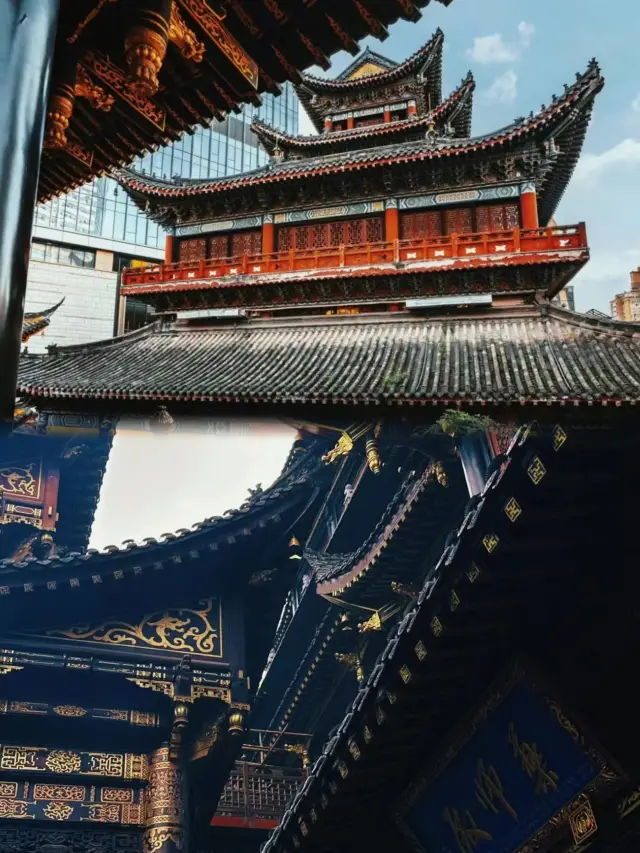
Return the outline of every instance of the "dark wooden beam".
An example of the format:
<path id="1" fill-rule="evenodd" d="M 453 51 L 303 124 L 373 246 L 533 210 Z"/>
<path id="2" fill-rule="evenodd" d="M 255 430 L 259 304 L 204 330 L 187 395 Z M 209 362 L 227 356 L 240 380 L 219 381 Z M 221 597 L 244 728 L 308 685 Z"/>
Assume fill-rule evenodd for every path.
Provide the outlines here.
<path id="1" fill-rule="evenodd" d="M 20 350 L 32 224 L 35 205 L 59 0 L 14 0 L 0 5 L 0 207 L 2 211 L 2 226 L 0 230 L 0 421 L 12 421 Z"/>

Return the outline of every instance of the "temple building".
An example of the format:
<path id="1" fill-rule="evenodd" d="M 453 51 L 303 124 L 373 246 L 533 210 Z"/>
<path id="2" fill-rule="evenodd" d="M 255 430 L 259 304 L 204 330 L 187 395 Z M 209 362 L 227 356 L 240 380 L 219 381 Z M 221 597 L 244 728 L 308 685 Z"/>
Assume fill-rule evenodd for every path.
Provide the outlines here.
<path id="1" fill-rule="evenodd" d="M 590 258 L 585 223 L 562 225 L 552 219 L 579 158 L 595 100 L 605 83 L 595 60 L 543 108 L 492 134 L 472 135 L 474 81 L 471 73 L 446 97 L 441 86 L 444 34 L 439 31 L 416 54 L 398 64 L 368 50 L 333 81 L 303 74 L 295 89 L 319 132 L 317 136 L 293 136 L 256 121 L 252 127 L 271 159 L 267 166 L 246 174 L 210 180 L 165 181 L 122 169 L 117 176 L 123 188 L 148 216 L 168 229 L 165 264 L 126 270 L 121 292 L 152 305 L 155 322 L 131 335 L 82 347 L 59 348 L 22 360 L 19 392 L 35 401 L 52 400 L 105 411 L 113 400 L 132 408 L 217 404 L 326 402 L 494 405 L 637 400 L 640 390 L 637 330 L 569 312 L 566 285 Z"/>
<path id="2" fill-rule="evenodd" d="M 48 414 L 25 420 L 0 447 L 0 485 L 3 502 L 0 571 L 1 646 L 0 659 L 0 850 L 13 853 L 183 853 L 187 851 L 257 852 L 265 840 L 268 853 L 359 849 L 413 851 L 573 851 L 583 839 L 604 850 L 634 851 L 638 832 L 638 748 L 633 734 L 638 707 L 629 669 L 638 652 L 635 604 L 638 547 L 626 496 L 634 481 L 638 439 L 634 431 L 562 427 L 505 429 L 490 420 L 451 412 L 437 421 L 383 420 L 336 425 L 302 424 L 276 483 L 252 490 L 243 506 L 157 539 L 87 551 L 88 534 L 116 423 L 99 415 Z"/>
<path id="3" fill-rule="evenodd" d="M 0 421 L 10 423 L 16 390 L 27 277 L 28 253 L 36 202 L 47 202 L 110 172 L 116 166 L 129 166 L 141 157 L 240 111 L 244 104 L 261 105 L 261 94 L 280 95 L 284 83 L 300 80 L 300 70 L 316 65 L 329 68 L 331 55 L 343 49 L 356 56 L 359 39 L 370 36 L 385 40 L 388 26 L 398 20 L 417 21 L 430 0 L 359 0 L 295 3 L 267 0 L 251 4 L 251 10 L 240 0 L 134 0 L 124 3 L 89 0 L 43 3 L 38 0 L 18 0 L 0 11 L 0 23 L 8 43 L 0 55 L 5 96 L 0 100 L 4 178 L 0 185 L 9 188 L 1 206 L 15 213 L 20 223 L 0 231 L 0 257 L 10 270 L 0 284 L 4 308 L 0 315 Z M 438 0 L 446 7 L 452 0 Z"/>

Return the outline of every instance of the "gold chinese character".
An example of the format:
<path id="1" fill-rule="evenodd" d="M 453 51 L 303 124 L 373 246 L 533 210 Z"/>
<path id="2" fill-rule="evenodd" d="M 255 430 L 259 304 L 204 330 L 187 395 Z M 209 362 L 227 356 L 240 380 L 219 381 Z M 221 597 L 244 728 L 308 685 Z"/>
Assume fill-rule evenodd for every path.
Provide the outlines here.
<path id="1" fill-rule="evenodd" d="M 476 794 L 476 798 L 484 808 L 491 810 L 494 814 L 498 814 L 498 805 L 502 805 L 507 812 L 513 819 L 517 821 L 518 817 L 516 812 L 507 801 L 505 797 L 502 783 L 494 767 L 486 768 L 483 761 L 479 759 L 477 767 L 477 773 L 475 781 Z"/>
<path id="2" fill-rule="evenodd" d="M 557 790 L 557 784 L 559 777 L 556 773 L 547 769 L 547 763 L 537 748 L 536 743 L 532 744 L 519 740 L 513 723 L 510 723 L 507 740 L 513 747 L 515 757 L 520 758 L 522 768 L 529 777 L 535 780 L 535 794 L 546 793 L 550 790 Z"/>
<path id="3" fill-rule="evenodd" d="M 478 845 L 482 841 L 488 841 L 492 840 L 492 835 L 482 829 L 478 828 L 470 812 L 466 810 L 461 817 L 457 810 L 446 808 L 443 814 L 443 818 L 452 830 L 456 843 L 461 853 L 471 853 Z"/>

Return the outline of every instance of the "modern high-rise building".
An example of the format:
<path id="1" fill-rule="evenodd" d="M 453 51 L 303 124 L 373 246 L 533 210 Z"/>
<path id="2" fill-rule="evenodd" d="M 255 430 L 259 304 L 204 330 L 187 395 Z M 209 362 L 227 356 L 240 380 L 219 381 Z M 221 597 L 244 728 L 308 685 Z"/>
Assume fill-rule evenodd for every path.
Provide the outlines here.
<path id="1" fill-rule="evenodd" d="M 610 303 L 611 312 L 614 319 L 623 321 L 636 322 L 640 321 L 640 267 L 630 273 L 630 290 L 617 294 Z"/>
<path id="2" fill-rule="evenodd" d="M 39 312 L 65 299 L 56 312 L 55 321 L 41 334 L 30 339 L 28 349 L 37 353 L 53 343 L 67 345 L 102 339 L 144 324 L 148 313 L 147 305 L 119 296 L 120 270 L 139 261 L 150 262 L 164 259 L 164 233 L 158 225 L 140 213 L 126 193 L 111 178 L 101 177 L 89 184 L 39 206 L 35 217 L 25 310 Z M 240 114 L 228 116 L 224 122 L 215 122 L 208 128 L 197 128 L 194 134 L 136 161 L 134 169 L 162 178 L 202 179 L 247 172 L 266 164 L 267 156 L 249 126 L 255 117 L 290 134 L 298 133 L 299 104 L 291 84 L 285 84 L 281 97 L 266 95 L 262 107 L 246 106 Z"/>

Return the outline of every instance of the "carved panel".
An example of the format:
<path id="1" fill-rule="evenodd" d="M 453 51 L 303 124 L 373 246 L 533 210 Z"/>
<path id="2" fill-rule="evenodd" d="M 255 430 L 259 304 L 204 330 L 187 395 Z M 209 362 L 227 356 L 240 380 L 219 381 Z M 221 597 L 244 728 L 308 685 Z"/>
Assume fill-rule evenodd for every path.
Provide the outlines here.
<path id="1" fill-rule="evenodd" d="M 30 772 L 49 773 L 58 775 L 103 776 L 128 780 L 148 780 L 149 765 L 147 756 L 127 753 L 95 753 L 37 747 L 10 745 L 0 745 L 0 770 L 7 772 Z"/>
<path id="2" fill-rule="evenodd" d="M 144 825 L 143 792 L 139 789 L 100 787 L 87 785 L 52 783 L 10 782 L 0 781 L 0 817 L 72 822 L 90 822 Z"/>
<path id="3" fill-rule="evenodd" d="M 111 620 L 96 626 L 80 625 L 65 631 L 56 630 L 48 632 L 48 636 L 87 642 L 114 645 L 131 648 L 138 647 L 203 655 L 209 657 L 222 658 L 222 648 L 221 605 L 219 599 L 206 599 L 199 602 L 201 609 L 179 609 L 160 612 L 147 615 L 138 624 L 115 620 Z"/>

